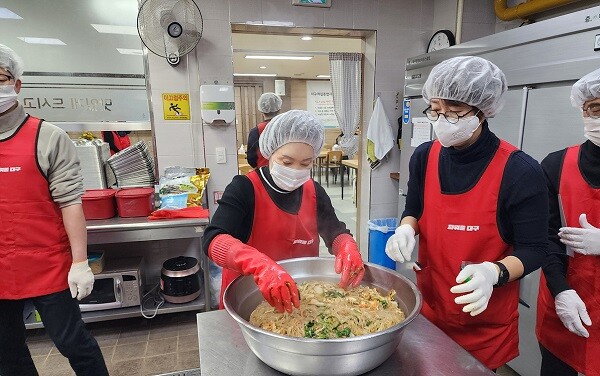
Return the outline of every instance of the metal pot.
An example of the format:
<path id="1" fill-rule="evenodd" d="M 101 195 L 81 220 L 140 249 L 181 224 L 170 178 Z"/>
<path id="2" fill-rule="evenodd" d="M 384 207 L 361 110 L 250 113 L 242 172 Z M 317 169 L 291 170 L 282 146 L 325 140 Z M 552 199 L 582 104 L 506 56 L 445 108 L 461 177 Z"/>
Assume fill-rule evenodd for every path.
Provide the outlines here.
<path id="1" fill-rule="evenodd" d="M 419 313 L 421 308 L 421 296 L 414 283 L 403 276 L 389 269 L 365 262 L 365 275 L 361 284 L 377 288 L 385 295 L 391 288 L 396 291 L 399 306 L 407 316 L 404 321 L 384 331 L 362 336 L 334 339 L 314 339 L 285 336 L 264 330 L 249 324 L 248 320 L 252 311 L 256 308 L 263 298 L 254 281 L 252 276 L 239 277 L 228 286 L 224 293 L 224 305 L 229 314 L 238 322 L 247 343 L 256 356 L 272 368 L 291 375 L 358 375 L 369 371 L 380 365 L 392 354 L 399 344 L 403 330 Z M 338 282 L 340 277 L 334 271 L 334 258 L 297 258 L 279 262 L 298 283 L 311 280 Z"/>

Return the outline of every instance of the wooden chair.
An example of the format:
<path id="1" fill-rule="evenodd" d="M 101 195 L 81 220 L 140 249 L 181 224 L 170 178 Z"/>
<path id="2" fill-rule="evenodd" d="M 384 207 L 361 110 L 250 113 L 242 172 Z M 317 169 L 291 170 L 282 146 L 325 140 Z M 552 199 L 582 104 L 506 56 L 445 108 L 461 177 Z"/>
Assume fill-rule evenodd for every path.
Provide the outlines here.
<path id="1" fill-rule="evenodd" d="M 329 188 L 329 171 L 331 170 L 334 175 L 334 184 L 337 180 L 338 173 L 342 173 L 342 155 L 343 155 L 342 151 L 329 151 L 328 150 L 324 165 L 325 169 L 326 183 Z"/>

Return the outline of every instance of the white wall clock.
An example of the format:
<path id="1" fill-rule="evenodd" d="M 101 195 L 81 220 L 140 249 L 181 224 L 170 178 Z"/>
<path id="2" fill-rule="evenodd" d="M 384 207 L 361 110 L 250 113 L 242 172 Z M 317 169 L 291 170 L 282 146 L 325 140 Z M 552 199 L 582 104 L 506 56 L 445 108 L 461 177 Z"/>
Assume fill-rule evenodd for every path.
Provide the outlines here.
<path id="1" fill-rule="evenodd" d="M 453 33 L 449 30 L 440 30 L 435 32 L 428 43 L 427 50 L 428 53 L 455 45 L 455 38 Z"/>

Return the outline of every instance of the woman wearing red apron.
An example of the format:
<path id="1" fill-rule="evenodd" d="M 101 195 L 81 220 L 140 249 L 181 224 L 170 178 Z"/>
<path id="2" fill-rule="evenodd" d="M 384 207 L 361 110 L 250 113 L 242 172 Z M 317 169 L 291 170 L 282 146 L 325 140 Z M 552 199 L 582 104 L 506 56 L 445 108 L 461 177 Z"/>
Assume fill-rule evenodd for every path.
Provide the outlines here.
<path id="1" fill-rule="evenodd" d="M 512 282 L 540 267 L 546 251 L 547 192 L 541 169 L 535 160 L 493 134 L 489 129 L 486 119 L 494 116 L 501 109 L 507 86 L 505 76 L 497 66 L 482 58 L 465 56 L 449 59 L 434 67 L 423 88 L 423 97 L 429 106 L 424 112 L 433 125 L 437 140 L 420 145 L 411 157 L 407 200 L 401 223 L 386 245 L 386 253 L 394 260 L 404 262 L 411 259 L 416 234 L 420 234 L 418 260 L 415 265 L 418 286 L 423 295 L 422 314 L 488 367 L 494 370 L 518 355 L 518 282 Z"/>
<path id="2" fill-rule="evenodd" d="M 315 116 L 305 111 L 293 110 L 274 117 L 260 137 L 260 150 L 269 161 L 269 165 L 258 169 L 244 176 L 236 176 L 225 190 L 210 225 L 205 232 L 203 243 L 209 257 L 223 268 L 220 304 L 222 309 L 222 295 L 228 284 L 238 276 L 252 274 L 264 298 L 280 312 L 291 311 L 300 304 L 296 285 L 291 277 L 276 261 L 295 257 L 319 256 L 319 235 L 323 238 L 331 253 L 336 256 L 335 271 L 341 275 L 340 287 L 358 286 L 364 274 L 364 266 L 356 243 L 343 222 L 338 221 L 329 198 L 322 187 L 310 178 L 310 169 L 323 144 L 324 135 L 323 126 Z"/>
<path id="3" fill-rule="evenodd" d="M 262 94 L 257 102 L 258 109 L 262 113 L 264 121 L 259 124 L 249 132 L 248 139 L 248 146 L 246 151 L 248 164 L 254 168 L 262 167 L 269 165 L 268 160 L 261 152 L 259 146 L 259 138 L 262 133 L 273 117 L 275 117 L 279 112 L 282 105 L 282 101 L 280 97 L 273 93 L 270 92 Z"/>
<path id="4" fill-rule="evenodd" d="M 575 107 L 582 110 L 586 142 L 548 155 L 542 162 L 549 190 L 550 209 L 549 230 L 549 250 L 547 260 L 544 265 L 538 300 L 536 332 L 542 353 L 541 376 L 576 376 L 579 371 L 587 376 L 600 376 L 600 285 L 600 203 L 600 68 L 577 81 L 572 88 L 571 101 Z M 561 206 L 564 216 L 565 223 L 561 223 Z"/>

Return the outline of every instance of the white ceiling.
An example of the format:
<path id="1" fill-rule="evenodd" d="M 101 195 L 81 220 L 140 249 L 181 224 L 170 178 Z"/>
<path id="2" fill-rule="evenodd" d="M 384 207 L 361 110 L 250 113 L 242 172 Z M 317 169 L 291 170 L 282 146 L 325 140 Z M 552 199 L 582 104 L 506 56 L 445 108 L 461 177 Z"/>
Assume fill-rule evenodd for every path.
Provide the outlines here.
<path id="1" fill-rule="evenodd" d="M 309 41 L 302 40 L 300 35 L 279 35 L 247 34 L 233 33 L 232 37 L 234 73 L 274 73 L 281 77 L 287 77 L 309 79 L 315 79 L 317 75 L 329 75 L 328 52 L 361 52 L 362 42 L 360 38 L 340 38 L 315 36 Z M 253 60 L 244 57 L 251 54 L 266 55 L 288 55 L 313 56 L 312 60 L 304 61 L 278 60 Z M 266 66 L 266 69 L 260 69 L 259 66 Z"/>
<path id="2" fill-rule="evenodd" d="M 3 43 L 14 49 L 25 60 L 25 70 L 29 72 L 71 72 L 125 74 L 144 74 L 143 61 L 141 56 L 120 54 L 116 48 L 140 50 L 143 46 L 138 35 L 102 34 L 95 30 L 90 24 L 102 24 L 137 27 L 138 0 L 2 0 L 0 5 L 19 15 L 23 19 L 0 19 L 0 33 Z M 319 74 L 328 74 L 329 68 L 327 55 L 328 51 L 343 52 L 361 52 L 361 39 L 356 36 L 340 38 L 336 37 L 315 37 L 310 41 L 302 41 L 299 35 L 248 34 L 237 32 L 232 35 L 234 69 L 234 73 L 275 73 L 280 77 L 291 77 L 313 79 Z M 248 54 L 292 54 L 297 52 L 315 57 L 308 61 L 274 61 L 250 60 L 243 58 Z M 40 37 L 61 39 L 66 45 L 49 45 L 27 44 L 17 37 Z M 265 65 L 267 69 L 258 69 Z"/>

